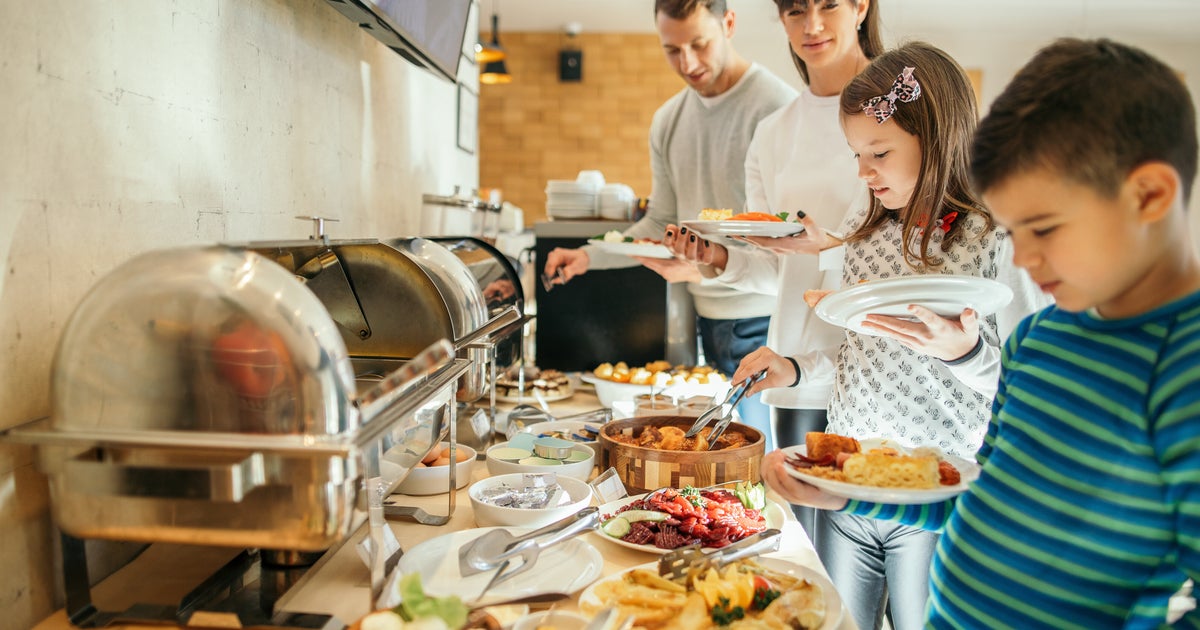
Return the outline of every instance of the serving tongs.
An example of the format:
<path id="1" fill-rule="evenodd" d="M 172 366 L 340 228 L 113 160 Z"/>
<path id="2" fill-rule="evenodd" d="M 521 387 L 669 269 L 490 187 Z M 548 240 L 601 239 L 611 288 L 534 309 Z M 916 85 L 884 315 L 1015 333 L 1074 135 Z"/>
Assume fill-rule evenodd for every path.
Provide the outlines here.
<path id="1" fill-rule="evenodd" d="M 733 418 L 733 412 L 751 386 L 766 377 L 767 370 L 764 369 L 742 381 L 729 390 L 725 399 L 720 403 L 707 410 L 699 416 L 692 426 L 684 436 L 690 438 L 698 434 L 719 411 L 724 413 L 716 422 L 713 430 L 708 437 L 709 446 L 710 450 L 715 442 L 724 432 Z"/>
<path id="2" fill-rule="evenodd" d="M 536 530 L 517 536 L 504 529 L 491 530 L 458 550 L 460 574 L 464 577 L 492 570 L 498 570 L 485 590 L 531 568 L 535 563 L 541 551 L 583 533 L 599 529 L 599 507 L 590 507 Z M 523 562 L 513 568 L 507 569 L 517 557 Z"/>
<path id="3" fill-rule="evenodd" d="M 719 569 L 734 561 L 778 550 L 781 539 L 779 529 L 767 529 L 724 547 L 708 553 L 701 552 L 698 543 L 673 550 L 660 557 L 658 567 L 659 575 L 671 580 L 680 580 L 691 574 L 696 574 L 711 569 Z"/>

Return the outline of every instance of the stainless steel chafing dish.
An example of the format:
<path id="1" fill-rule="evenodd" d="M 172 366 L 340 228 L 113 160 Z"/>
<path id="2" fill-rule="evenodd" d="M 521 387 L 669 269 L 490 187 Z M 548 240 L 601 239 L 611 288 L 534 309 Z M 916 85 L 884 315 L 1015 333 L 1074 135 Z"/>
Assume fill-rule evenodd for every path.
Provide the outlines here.
<path id="1" fill-rule="evenodd" d="M 367 505 L 377 506 L 454 422 L 454 393 L 471 362 L 453 358 L 453 348 L 444 340 L 406 361 L 382 355 L 354 357 L 322 300 L 290 271 L 248 248 L 219 246 L 154 252 L 134 258 L 101 280 L 86 296 L 67 325 L 53 363 L 51 417 L 11 431 L 10 438 L 39 444 L 39 465 L 50 477 L 53 513 L 62 530 L 76 537 L 322 551 L 345 537 Z"/>

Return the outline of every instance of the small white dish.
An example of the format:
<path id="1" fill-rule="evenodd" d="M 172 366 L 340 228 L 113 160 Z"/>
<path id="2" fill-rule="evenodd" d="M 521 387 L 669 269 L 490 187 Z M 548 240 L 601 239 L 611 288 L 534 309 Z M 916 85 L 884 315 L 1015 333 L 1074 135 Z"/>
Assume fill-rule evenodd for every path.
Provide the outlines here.
<path id="1" fill-rule="evenodd" d="M 395 492 L 410 495 L 433 495 L 447 493 L 449 488 L 449 465 L 414 467 L 396 488 Z M 461 443 L 457 445 L 457 450 L 465 454 L 466 458 L 456 463 L 456 489 L 461 489 L 467 486 L 470 481 L 478 453 L 472 448 Z M 449 442 L 440 442 L 439 447 L 444 449 L 449 446 Z"/>
<path id="2" fill-rule="evenodd" d="M 558 476 L 557 481 L 570 498 L 569 503 L 542 509 L 528 509 L 494 505 L 479 499 L 484 490 L 501 485 L 520 488 L 524 473 L 513 473 L 490 477 L 477 482 L 470 487 L 468 494 L 473 510 L 476 525 L 480 527 L 501 526 L 511 526 L 535 528 L 547 525 L 584 509 L 591 503 L 592 495 L 590 485 L 574 477 Z"/>
<path id="3" fill-rule="evenodd" d="M 500 458 L 495 456 L 498 450 L 509 448 L 509 442 L 502 442 L 489 447 L 486 453 L 486 463 L 490 476 L 515 473 L 544 473 L 551 472 L 555 473 L 560 477 L 568 477 L 586 481 L 590 475 L 595 464 L 595 450 L 584 444 L 574 444 L 572 451 L 587 455 L 586 458 L 578 461 L 568 461 L 555 465 L 543 465 L 535 463 L 524 463 Z"/>

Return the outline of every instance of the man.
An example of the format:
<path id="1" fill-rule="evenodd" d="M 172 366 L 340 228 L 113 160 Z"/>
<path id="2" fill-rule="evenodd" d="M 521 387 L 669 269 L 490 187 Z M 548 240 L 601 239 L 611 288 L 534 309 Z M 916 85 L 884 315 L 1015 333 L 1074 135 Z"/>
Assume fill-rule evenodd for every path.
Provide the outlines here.
<path id="1" fill-rule="evenodd" d="M 650 129 L 652 188 L 648 214 L 624 233 L 635 238 L 662 239 L 667 225 L 695 219 L 703 208 L 729 208 L 739 212 L 745 201 L 744 159 L 757 122 L 797 97 L 797 92 L 765 69 L 738 55 L 731 41 L 735 28 L 735 13 L 727 9 L 725 0 L 655 0 L 655 23 L 667 61 L 687 85 L 656 111 Z M 770 315 L 774 307 L 775 296 L 739 291 L 702 278 L 695 265 L 683 259 L 635 259 L 671 282 L 686 282 L 695 304 L 702 345 L 707 363 L 730 376 L 744 355 L 765 344 Z M 552 278 L 561 270 L 557 283 L 563 283 L 590 270 L 627 266 L 627 259 L 601 253 L 592 246 L 575 249 L 554 249 L 547 257 L 545 273 Z M 767 435 L 767 451 L 773 448 L 767 407 L 756 398 L 744 401 L 739 407 L 742 419 Z M 681 227 L 681 238 L 697 238 Z"/>

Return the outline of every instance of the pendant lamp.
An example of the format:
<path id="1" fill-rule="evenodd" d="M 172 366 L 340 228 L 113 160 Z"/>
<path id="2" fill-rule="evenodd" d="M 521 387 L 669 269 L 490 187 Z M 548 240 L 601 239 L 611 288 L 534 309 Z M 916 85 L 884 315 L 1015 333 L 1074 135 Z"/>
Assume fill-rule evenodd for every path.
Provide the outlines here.
<path id="1" fill-rule="evenodd" d="M 480 64 L 485 64 L 501 60 L 505 58 L 506 54 L 503 48 L 498 41 L 498 15 L 493 11 L 492 19 L 491 42 L 487 43 L 480 41 L 475 45 L 475 61 Z"/>
<path id="2" fill-rule="evenodd" d="M 498 41 L 498 14 L 492 13 L 492 43 L 484 50 L 491 50 L 498 53 L 500 56 L 489 61 L 481 61 L 483 65 L 479 79 L 481 83 L 491 85 L 512 83 L 512 77 L 509 73 L 506 66 L 506 54 Z M 475 58 L 480 59 L 479 52 Z"/>

